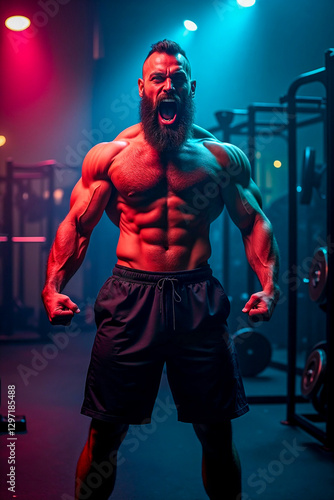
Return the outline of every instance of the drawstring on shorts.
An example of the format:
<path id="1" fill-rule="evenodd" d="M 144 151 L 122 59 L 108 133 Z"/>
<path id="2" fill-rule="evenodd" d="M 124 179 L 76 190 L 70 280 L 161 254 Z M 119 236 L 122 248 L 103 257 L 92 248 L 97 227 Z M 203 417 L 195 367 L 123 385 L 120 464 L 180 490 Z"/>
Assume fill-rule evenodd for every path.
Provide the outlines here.
<path id="1" fill-rule="evenodd" d="M 175 283 L 177 286 L 178 282 L 178 280 L 179 279 L 166 277 L 167 278 L 161 278 L 157 283 L 157 287 L 160 292 L 160 314 L 162 313 L 163 309 L 163 294 L 166 282 L 170 282 L 172 287 L 172 303 L 173 323 L 173 329 L 175 332 L 175 302 L 179 303 L 180 301 L 181 303 L 181 298 L 177 291 L 175 289 Z"/>

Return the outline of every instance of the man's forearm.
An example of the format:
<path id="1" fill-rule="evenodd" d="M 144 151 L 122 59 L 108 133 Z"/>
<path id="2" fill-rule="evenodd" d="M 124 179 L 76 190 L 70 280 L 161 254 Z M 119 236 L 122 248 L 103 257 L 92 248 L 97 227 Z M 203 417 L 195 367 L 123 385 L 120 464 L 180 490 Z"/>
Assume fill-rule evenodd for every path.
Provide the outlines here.
<path id="1" fill-rule="evenodd" d="M 59 227 L 49 255 L 44 290 L 48 289 L 60 293 L 66 284 L 79 268 L 82 263 L 88 247 L 90 234 L 84 235 L 79 233 L 75 221 L 65 219 Z"/>
<path id="2" fill-rule="evenodd" d="M 248 230 L 243 231 L 242 235 L 247 258 L 252 268 L 255 272 L 262 286 L 263 290 L 270 294 L 275 294 L 278 290 L 279 255 L 277 244 L 272 232 L 272 228 L 270 222 L 260 214 L 256 214 L 252 227 Z"/>

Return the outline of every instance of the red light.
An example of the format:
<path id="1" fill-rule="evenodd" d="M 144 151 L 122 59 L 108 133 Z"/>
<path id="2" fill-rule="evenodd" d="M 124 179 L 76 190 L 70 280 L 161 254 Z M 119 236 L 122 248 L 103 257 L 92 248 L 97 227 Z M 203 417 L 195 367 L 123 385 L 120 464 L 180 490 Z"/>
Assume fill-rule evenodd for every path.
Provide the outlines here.
<path id="1" fill-rule="evenodd" d="M 30 21 L 27 17 L 23 16 L 12 16 L 8 18 L 7 18 L 5 22 L 6 27 L 11 30 L 14 31 L 22 31 L 26 29 L 30 26 L 31 22 Z"/>

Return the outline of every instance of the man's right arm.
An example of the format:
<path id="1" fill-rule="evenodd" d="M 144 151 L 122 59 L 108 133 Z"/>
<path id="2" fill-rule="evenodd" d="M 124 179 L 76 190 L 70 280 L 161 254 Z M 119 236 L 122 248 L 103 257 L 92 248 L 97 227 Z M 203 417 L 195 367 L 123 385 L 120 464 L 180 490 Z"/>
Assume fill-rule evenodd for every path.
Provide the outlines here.
<path id="1" fill-rule="evenodd" d="M 126 144 L 120 143 L 101 144 L 97 145 L 87 154 L 82 167 L 82 177 L 75 186 L 71 195 L 70 210 L 68 214 L 57 230 L 55 240 L 52 246 L 48 260 L 45 286 L 42 293 L 42 298 L 51 324 L 69 324 L 74 314 L 79 312 L 78 306 L 67 296 L 61 293 L 66 284 L 79 268 L 83 261 L 87 250 L 92 231 L 100 219 L 114 189 L 108 176 L 108 169 L 113 158 Z"/>

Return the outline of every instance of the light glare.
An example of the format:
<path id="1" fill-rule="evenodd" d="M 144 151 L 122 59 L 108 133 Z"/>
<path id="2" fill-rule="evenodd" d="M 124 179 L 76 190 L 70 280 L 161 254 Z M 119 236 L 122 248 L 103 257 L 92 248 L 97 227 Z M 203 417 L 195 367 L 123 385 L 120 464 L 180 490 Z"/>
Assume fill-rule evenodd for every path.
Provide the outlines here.
<path id="1" fill-rule="evenodd" d="M 26 29 L 30 26 L 31 22 L 30 21 L 27 17 L 23 16 L 12 16 L 8 18 L 7 18 L 5 22 L 6 27 L 11 30 L 14 31 L 22 31 Z"/>
<path id="2" fill-rule="evenodd" d="M 189 31 L 196 31 L 197 29 L 197 24 L 190 20 L 185 20 L 184 23 L 185 28 Z"/>
<path id="3" fill-rule="evenodd" d="M 237 0 L 237 2 L 240 6 L 245 7 L 250 7 L 254 5 L 256 1 L 257 0 Z"/>
<path id="4" fill-rule="evenodd" d="M 2 147 L 6 142 L 6 137 L 2 135 L 0 135 L 0 147 Z"/>
<path id="5" fill-rule="evenodd" d="M 281 168 L 282 164 L 281 161 L 277 160 L 276 159 L 273 163 L 274 167 L 277 168 Z"/>

